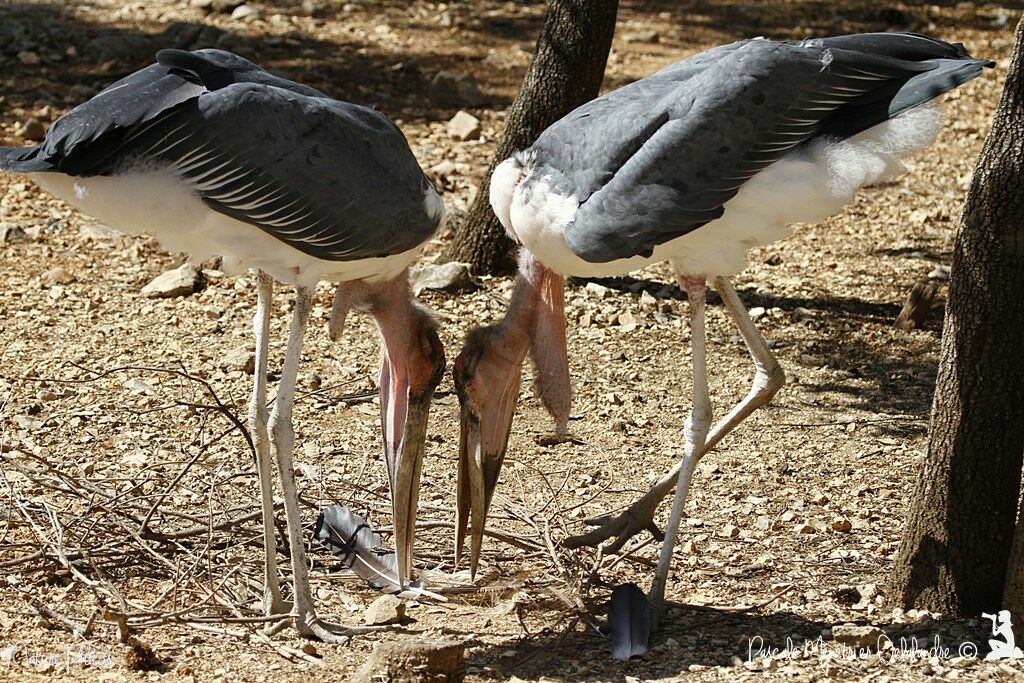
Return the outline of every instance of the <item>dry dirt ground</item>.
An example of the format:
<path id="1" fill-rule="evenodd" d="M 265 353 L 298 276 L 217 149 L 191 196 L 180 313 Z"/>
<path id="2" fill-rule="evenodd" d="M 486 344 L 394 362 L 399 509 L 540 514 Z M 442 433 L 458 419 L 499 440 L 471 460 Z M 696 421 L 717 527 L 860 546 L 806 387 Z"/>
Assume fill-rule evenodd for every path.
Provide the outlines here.
<path id="1" fill-rule="evenodd" d="M 433 409 L 423 478 L 417 563 L 439 588 L 448 587 L 447 602 L 410 603 L 403 624 L 340 647 L 304 643 L 289 630 L 265 640 L 251 621 L 260 574 L 257 484 L 250 449 L 229 417 L 244 414 L 251 378 L 243 369 L 255 296 L 252 277 L 228 278 L 210 268 L 201 292 L 171 300 L 143 298 L 140 287 L 183 260 L 150 240 L 111 235 L 20 177 L 0 176 L 0 220 L 12 235 L 0 248 L 0 423 L 4 478 L 0 504 L 0 680 L 331 680 L 348 678 L 381 640 L 448 639 L 466 643 L 469 680 L 521 678 L 554 680 L 693 679 L 1003 680 L 1021 676 L 1021 665 L 958 656 L 965 640 L 987 651 L 984 623 L 891 609 L 884 589 L 924 445 L 942 320 L 936 309 L 923 330 L 895 331 L 891 325 L 912 282 L 948 260 L 961 202 L 997 100 L 1021 3 L 624 2 L 605 85 L 613 88 L 703 48 L 748 36 L 794 37 L 871 30 L 910 29 L 961 42 L 1000 67 L 945 98 L 948 122 L 935 145 L 909 162 L 906 176 L 863 192 L 844 213 L 821 224 L 800 226 L 789 241 L 755 251 L 737 286 L 790 376 L 788 386 L 699 465 L 668 590 L 672 604 L 647 656 L 624 663 L 612 661 L 601 627 L 611 586 L 631 580 L 647 588 L 658 548 L 646 535 L 631 542 L 624 559 L 559 548 L 561 538 L 584 530 L 583 517 L 623 508 L 679 457 L 690 392 L 686 304 L 664 268 L 653 268 L 594 292 L 572 282 L 567 295 L 576 443 L 537 445 L 551 426 L 527 378 L 491 522 L 506 538 L 487 537 L 476 587 L 451 559 L 458 426 L 456 397 L 446 376 Z M 7 1 L 0 6 L 0 144 L 23 144 L 15 130 L 32 115 L 46 124 L 111 81 L 147 63 L 156 47 L 218 44 L 339 97 L 377 107 L 400 122 L 424 168 L 453 162 L 437 180 L 457 221 L 476 188 L 532 49 L 544 3 L 364 1 L 296 3 L 256 0 L 257 18 L 242 22 L 171 0 L 124 4 L 108 1 L 33 4 Z M 386 529 L 389 510 L 375 400 L 376 334 L 366 317 L 352 319 L 341 342 L 330 344 L 325 327 L 332 291 L 320 288 L 303 362 L 296 413 L 298 469 L 310 527 L 318 504 L 344 501 Z M 720 415 L 745 393 L 753 370 L 716 299 L 709 312 L 713 404 Z M 468 326 L 499 316 L 510 293 L 510 281 L 497 277 L 472 294 L 423 296 L 439 317 L 451 361 Z M 442 68 L 473 73 L 489 102 L 471 110 L 484 124 L 482 141 L 455 143 L 444 130 L 454 111 L 427 98 L 429 81 Z M 313 582 L 322 613 L 357 623 L 377 593 L 348 575 L 321 548 L 313 548 Z M 830 638 L 834 625 L 877 624 L 897 645 L 878 654 L 853 657 Z M 152 650 L 153 660 L 118 642 L 112 616 L 96 618 L 88 638 L 71 633 L 103 607 L 128 615 L 133 638 Z M 273 325 L 272 377 L 279 366 L 290 293 L 282 293 Z M 926 650 L 937 636 L 949 651 L 913 656 L 899 640 L 915 636 Z M 761 644 L 777 651 L 771 659 L 748 655 Z"/>

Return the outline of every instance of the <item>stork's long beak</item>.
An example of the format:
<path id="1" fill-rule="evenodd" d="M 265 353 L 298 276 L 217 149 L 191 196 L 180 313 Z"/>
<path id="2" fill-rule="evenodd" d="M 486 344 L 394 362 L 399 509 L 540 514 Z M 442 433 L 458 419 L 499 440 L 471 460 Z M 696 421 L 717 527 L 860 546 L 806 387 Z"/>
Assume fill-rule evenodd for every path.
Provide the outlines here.
<path id="1" fill-rule="evenodd" d="M 382 362 L 380 382 L 381 415 L 385 454 L 393 507 L 394 540 L 398 574 L 403 584 L 412 578 L 413 552 L 420 480 L 431 400 L 443 374 L 444 366 L 443 348 L 433 329 L 427 329 L 420 340 L 419 354 L 409 358 L 385 356 Z"/>
<path id="2" fill-rule="evenodd" d="M 456 362 L 456 384 L 461 406 L 461 424 L 457 502 L 458 517 L 456 532 L 456 564 L 460 562 L 464 549 L 467 527 L 470 531 L 470 562 L 471 576 L 475 578 L 487 516 L 502 463 L 506 452 L 520 385 L 520 363 L 508 363 L 502 377 L 496 377 L 494 383 L 488 383 L 494 392 L 486 396 L 473 396 L 475 387 L 459 381 L 470 369 L 463 363 L 466 359 L 461 355 Z"/>
<path id="3" fill-rule="evenodd" d="M 456 564 L 461 560 L 468 530 L 470 539 L 470 570 L 475 579 L 487 515 L 507 448 L 520 387 L 521 367 L 531 346 L 543 376 L 538 383 L 545 405 L 555 416 L 559 426 L 564 425 L 569 409 L 568 373 L 565 364 L 565 339 L 562 277 L 545 268 L 528 251 L 522 250 L 520 267 L 507 313 L 500 323 L 471 331 L 455 364 L 454 379 L 461 406 L 461 426 L 457 499 Z M 545 346 L 553 347 L 549 350 L 538 350 Z"/>
<path id="4" fill-rule="evenodd" d="M 382 418 L 385 436 L 384 444 L 393 508 L 394 539 L 398 573 L 403 584 L 411 578 L 418 496 L 431 396 L 433 391 L 426 397 L 407 398 L 400 395 L 392 398 L 386 406 L 382 401 Z M 401 427 L 401 434 L 389 430 L 389 424 Z M 396 419 L 404 411 L 404 420 Z"/>

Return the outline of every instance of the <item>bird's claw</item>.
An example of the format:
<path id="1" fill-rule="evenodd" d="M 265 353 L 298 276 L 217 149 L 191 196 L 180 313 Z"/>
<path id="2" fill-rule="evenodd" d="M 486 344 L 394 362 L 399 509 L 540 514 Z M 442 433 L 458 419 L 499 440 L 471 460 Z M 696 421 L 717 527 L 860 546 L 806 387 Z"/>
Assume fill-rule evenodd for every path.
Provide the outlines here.
<path id="1" fill-rule="evenodd" d="M 588 518 L 584 522 L 596 528 L 587 533 L 567 538 L 563 543 L 564 547 L 572 549 L 585 545 L 594 547 L 611 538 L 616 539 L 605 548 L 606 554 L 614 554 L 619 552 L 627 541 L 642 531 L 649 531 L 656 540 L 660 541 L 664 540 L 664 533 L 653 523 L 654 509 L 640 504 L 644 501 L 640 501 L 619 515 Z"/>
<path id="2" fill-rule="evenodd" d="M 280 620 L 274 622 L 270 622 L 264 629 L 265 635 L 273 635 L 285 628 L 289 622 L 289 619 L 284 618 L 292 612 L 293 604 L 283 599 L 279 592 L 275 594 L 269 591 L 264 597 L 263 608 L 264 616 L 268 617 L 281 616 Z"/>
<path id="3" fill-rule="evenodd" d="M 535 443 L 542 447 L 549 447 L 559 445 L 565 443 L 570 443 L 574 445 L 583 445 L 584 443 L 581 439 L 571 434 L 548 433 L 535 436 Z"/>
<path id="4" fill-rule="evenodd" d="M 325 643 L 343 645 L 347 644 L 351 637 L 381 630 L 384 627 L 376 626 L 347 626 L 326 621 L 318 617 L 311 617 L 307 615 L 298 615 L 296 621 L 296 629 L 300 635 L 309 638 L 315 638 Z"/>

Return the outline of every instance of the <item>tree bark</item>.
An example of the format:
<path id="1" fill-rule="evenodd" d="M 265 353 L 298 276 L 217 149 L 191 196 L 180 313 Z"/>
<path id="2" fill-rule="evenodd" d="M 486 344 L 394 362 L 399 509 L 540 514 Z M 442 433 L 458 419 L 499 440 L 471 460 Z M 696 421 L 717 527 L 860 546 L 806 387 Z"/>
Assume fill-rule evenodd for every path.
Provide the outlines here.
<path id="1" fill-rule="evenodd" d="M 953 616 L 978 616 L 982 611 L 995 612 L 1001 606 L 1020 488 L 1024 440 L 1024 208 L 1024 20 L 1016 29 L 1016 44 L 1005 87 L 968 194 L 954 248 L 937 383 L 932 412 L 927 455 L 917 483 L 901 545 L 890 580 L 890 597 L 904 608 L 923 608 Z"/>
<path id="2" fill-rule="evenodd" d="M 601 85 L 615 27 L 618 0 L 549 0 L 533 58 L 520 89 L 507 114 L 506 128 L 465 219 L 458 228 L 441 260 L 468 262 L 474 272 L 492 274 L 510 273 L 515 268 L 514 245 L 492 211 L 489 201 L 490 176 L 496 166 L 514 153 L 530 146 L 545 129 L 577 107 L 597 96 Z"/>
<path id="3" fill-rule="evenodd" d="M 1024 506 L 1018 514 L 1016 529 L 1011 547 L 1006 578 L 1004 586 L 1003 607 L 1011 612 L 1011 623 L 1016 624 L 1024 623 Z"/>

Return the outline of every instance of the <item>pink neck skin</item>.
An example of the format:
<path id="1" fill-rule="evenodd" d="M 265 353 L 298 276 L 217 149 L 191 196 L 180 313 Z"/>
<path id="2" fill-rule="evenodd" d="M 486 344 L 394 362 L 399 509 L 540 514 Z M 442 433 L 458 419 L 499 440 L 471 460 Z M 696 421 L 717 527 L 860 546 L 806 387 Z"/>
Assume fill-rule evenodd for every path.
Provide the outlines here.
<path id="1" fill-rule="evenodd" d="M 330 325 L 332 340 L 340 336 L 348 310 L 362 308 L 373 315 L 381 337 L 381 351 L 380 392 L 382 427 L 385 441 L 396 453 L 401 450 L 410 397 L 420 397 L 435 386 L 439 367 L 443 370 L 444 356 L 434 329 L 436 325 L 427 309 L 417 304 L 412 297 L 406 272 L 391 280 L 373 283 L 356 281 L 340 284 L 334 303 Z"/>
<path id="2" fill-rule="evenodd" d="M 568 367 L 564 312 L 564 278 L 543 266 L 527 249 L 520 251 L 519 268 L 509 306 L 503 319 L 495 325 L 472 332 L 456 364 L 456 374 L 467 378 L 463 389 L 470 395 L 480 391 L 479 401 L 469 397 L 473 404 L 481 405 L 500 395 L 502 406 L 497 406 L 495 412 L 510 423 L 518 393 L 520 368 L 529 350 L 534 360 L 536 386 L 542 402 L 554 419 L 556 436 L 564 439 L 571 405 L 571 387 Z"/>

